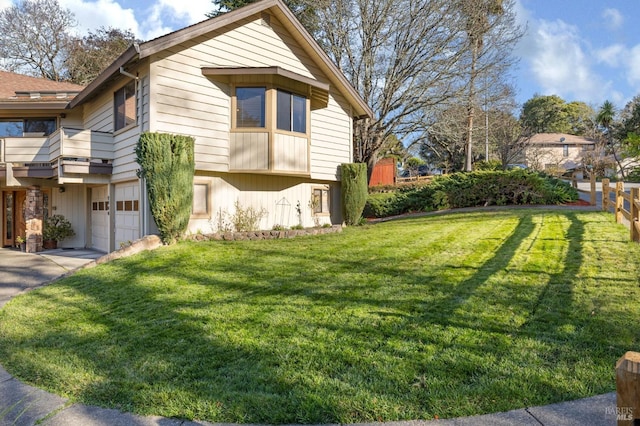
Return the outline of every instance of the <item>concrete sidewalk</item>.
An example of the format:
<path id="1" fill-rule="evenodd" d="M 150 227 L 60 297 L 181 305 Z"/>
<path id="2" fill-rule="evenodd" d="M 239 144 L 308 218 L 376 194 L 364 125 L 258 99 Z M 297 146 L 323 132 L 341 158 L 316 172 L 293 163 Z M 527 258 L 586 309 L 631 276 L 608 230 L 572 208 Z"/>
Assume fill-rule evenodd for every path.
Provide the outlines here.
<path id="1" fill-rule="evenodd" d="M 0 366 L 0 426 L 30 426 L 34 425 L 55 426 L 131 426 L 213 425 L 206 422 L 195 422 L 151 416 L 145 417 L 108 409 L 71 403 L 66 399 L 25 384 L 14 378 Z M 440 420 L 391 422 L 385 424 L 391 426 L 505 426 L 509 425 L 540 426 L 611 426 L 616 425 L 616 393 L 610 393 L 580 400 L 478 416 Z M 52 250 L 33 255 L 9 249 L 0 249 L 0 308 L 12 297 L 53 280 L 101 257 L 103 253 L 87 250 Z M 360 424 L 360 426 L 377 425 L 381 423 Z"/>

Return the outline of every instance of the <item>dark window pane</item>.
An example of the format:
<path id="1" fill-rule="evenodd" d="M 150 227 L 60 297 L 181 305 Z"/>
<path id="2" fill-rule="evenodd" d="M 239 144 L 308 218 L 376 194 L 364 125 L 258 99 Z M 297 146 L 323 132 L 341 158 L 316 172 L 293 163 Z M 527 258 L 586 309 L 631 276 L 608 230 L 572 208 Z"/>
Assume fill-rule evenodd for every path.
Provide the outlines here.
<path id="1" fill-rule="evenodd" d="M 25 119 L 24 124 L 24 133 L 30 133 L 41 134 L 44 136 L 48 136 L 56 130 L 56 118 L 45 118 L 43 119 Z"/>
<path id="2" fill-rule="evenodd" d="M 265 127 L 265 97 L 266 89 L 262 87 L 254 87 L 250 88 L 244 87 L 240 87 L 236 89 L 237 108 L 236 115 L 236 127 Z"/>
<path id="3" fill-rule="evenodd" d="M 135 82 L 132 81 L 114 93 L 114 130 L 118 130 L 136 122 L 135 93 Z"/>
<path id="4" fill-rule="evenodd" d="M 277 93 L 277 129 L 284 130 L 291 131 L 291 94 L 289 93 L 278 90 Z"/>
<path id="5" fill-rule="evenodd" d="M 293 131 L 295 132 L 306 133 L 306 99 L 303 97 L 295 95 L 292 95 L 293 101 L 293 112 L 292 116 L 293 126 Z"/>
<path id="6" fill-rule="evenodd" d="M 22 120 L 18 121 L 0 121 L 0 137 L 21 137 L 23 134 L 23 121 Z"/>

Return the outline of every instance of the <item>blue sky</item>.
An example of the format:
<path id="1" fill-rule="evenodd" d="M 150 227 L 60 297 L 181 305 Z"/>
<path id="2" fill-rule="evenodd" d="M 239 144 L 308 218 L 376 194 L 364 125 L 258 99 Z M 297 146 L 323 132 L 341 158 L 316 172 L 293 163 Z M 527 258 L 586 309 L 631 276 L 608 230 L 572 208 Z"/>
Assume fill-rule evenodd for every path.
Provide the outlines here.
<path id="1" fill-rule="evenodd" d="M 583 101 L 597 108 L 605 100 L 611 100 L 619 109 L 640 92 L 640 31 L 635 27 L 640 16 L 640 0 L 515 0 L 517 15 L 522 25 L 526 25 L 527 31 L 514 53 L 520 58 L 518 69 L 514 72 L 518 103 L 522 103 L 536 94 L 546 95 L 557 94 L 567 101 Z M 211 0 L 59 0 L 60 4 L 72 10 L 80 23 L 79 32 L 104 26 L 111 26 L 131 30 L 144 41 L 204 19 L 205 14 L 213 9 Z M 11 4 L 12 0 L 0 0 L 0 9 Z"/>
<path id="2" fill-rule="evenodd" d="M 640 2 L 633 0 L 590 1 L 586 0 L 517 0 L 518 19 L 527 25 L 527 32 L 516 50 L 516 54 L 520 59 L 519 70 L 515 73 L 518 92 L 518 101 L 522 103 L 536 93 L 544 95 L 557 94 L 567 101 L 583 101 L 597 108 L 606 100 L 612 101 L 620 109 L 636 95 L 640 93 L 640 32 L 637 28 L 637 18 L 640 14 Z"/>

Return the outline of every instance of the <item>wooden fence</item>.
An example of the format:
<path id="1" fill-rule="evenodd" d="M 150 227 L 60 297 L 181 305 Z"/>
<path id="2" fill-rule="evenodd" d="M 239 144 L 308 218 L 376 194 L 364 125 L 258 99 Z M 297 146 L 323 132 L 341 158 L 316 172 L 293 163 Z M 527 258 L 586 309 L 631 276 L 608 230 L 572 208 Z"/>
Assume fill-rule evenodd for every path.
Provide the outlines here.
<path id="1" fill-rule="evenodd" d="M 402 177 L 396 177 L 395 180 L 396 183 L 411 182 L 419 181 L 426 182 L 430 182 L 433 178 L 433 176 L 429 175 L 427 176 L 422 176 Z"/>
<path id="2" fill-rule="evenodd" d="M 615 189 L 615 203 L 612 207 L 611 196 L 611 190 L 608 179 L 603 179 L 602 188 L 603 203 L 602 207 L 604 211 L 611 211 L 613 206 L 613 211 L 617 223 L 628 225 L 630 232 L 630 239 L 636 242 L 640 242 L 640 188 L 631 188 L 629 193 L 624 190 L 624 182 L 617 182 Z"/>
<path id="3" fill-rule="evenodd" d="M 628 227 L 630 231 L 630 239 L 636 242 L 640 242 L 640 188 L 630 188 L 629 192 L 625 192 L 624 182 L 617 182 L 613 190 L 609 179 L 602 179 L 602 210 L 614 213 L 616 222 L 624 225 Z M 590 204 L 594 207 L 597 203 L 597 195 L 596 182 L 594 176 L 589 180 L 590 184 Z M 576 187 L 579 180 L 572 178 L 572 184 Z"/>

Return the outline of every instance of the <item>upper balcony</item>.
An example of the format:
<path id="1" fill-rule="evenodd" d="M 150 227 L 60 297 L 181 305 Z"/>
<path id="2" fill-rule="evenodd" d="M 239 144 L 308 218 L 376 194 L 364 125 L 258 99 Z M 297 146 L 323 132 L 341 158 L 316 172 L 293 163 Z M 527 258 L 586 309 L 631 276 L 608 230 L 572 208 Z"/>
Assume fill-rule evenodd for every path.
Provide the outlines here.
<path id="1" fill-rule="evenodd" d="M 60 181 L 64 176 L 93 175 L 108 175 L 112 174 L 113 146 L 113 137 L 111 133 L 69 128 L 60 128 L 47 137 L 10 137 L 0 138 L 0 163 L 11 168 L 13 177 L 28 177 L 49 178 L 58 177 Z"/>

